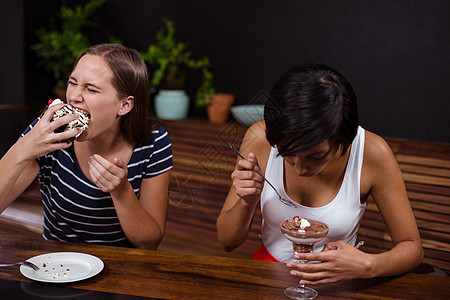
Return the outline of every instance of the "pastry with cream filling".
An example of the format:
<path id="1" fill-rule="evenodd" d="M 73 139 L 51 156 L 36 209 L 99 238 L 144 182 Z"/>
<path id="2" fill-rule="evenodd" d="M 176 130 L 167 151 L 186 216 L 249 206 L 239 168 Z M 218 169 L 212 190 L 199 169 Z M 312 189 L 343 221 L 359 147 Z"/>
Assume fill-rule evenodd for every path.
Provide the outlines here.
<path id="1" fill-rule="evenodd" d="M 90 119 L 90 114 L 84 110 L 74 107 L 70 105 L 66 105 L 58 110 L 53 116 L 51 122 L 55 120 L 66 115 L 75 113 L 79 115 L 79 118 L 75 120 L 56 129 L 55 132 L 57 133 L 71 130 L 80 129 L 79 133 L 75 137 L 65 140 L 69 142 L 73 141 L 81 135 L 88 127 Z M 64 102 L 59 99 L 49 100 L 49 107 L 58 104 L 63 104 Z"/>

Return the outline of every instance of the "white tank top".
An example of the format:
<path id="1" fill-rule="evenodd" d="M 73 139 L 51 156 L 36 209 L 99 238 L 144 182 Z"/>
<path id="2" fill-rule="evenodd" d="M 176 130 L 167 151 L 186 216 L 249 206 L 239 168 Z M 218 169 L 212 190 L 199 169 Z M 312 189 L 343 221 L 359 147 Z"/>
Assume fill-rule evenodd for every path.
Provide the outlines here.
<path id="1" fill-rule="evenodd" d="M 282 263 L 292 261 L 293 252 L 292 243 L 283 236 L 280 230 L 280 225 L 284 220 L 292 218 L 297 215 L 303 218 L 317 220 L 326 223 L 329 227 L 329 232 L 326 238 L 315 244 L 313 252 L 320 252 L 327 242 L 342 241 L 354 246 L 356 241 L 358 229 L 367 204 L 360 201 L 360 181 L 364 150 L 365 132 L 363 128 L 359 127 L 355 139 L 353 140 L 343 181 L 339 191 L 334 199 L 326 205 L 321 207 L 309 207 L 300 205 L 296 208 L 289 207 L 280 202 L 276 193 L 268 184 L 264 185 L 261 196 L 261 210 L 263 218 L 262 225 L 262 241 L 271 255 Z M 288 198 L 284 188 L 283 175 L 284 164 L 282 156 L 277 156 L 277 147 L 272 147 L 269 157 L 265 174 L 266 178 L 271 182 L 283 197 Z"/>

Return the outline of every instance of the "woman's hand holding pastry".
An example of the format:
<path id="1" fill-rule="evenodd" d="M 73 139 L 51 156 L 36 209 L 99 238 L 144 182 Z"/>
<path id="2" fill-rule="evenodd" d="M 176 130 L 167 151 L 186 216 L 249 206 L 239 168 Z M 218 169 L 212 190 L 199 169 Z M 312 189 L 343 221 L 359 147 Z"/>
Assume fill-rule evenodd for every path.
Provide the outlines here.
<path id="1" fill-rule="evenodd" d="M 56 105 L 55 107 L 51 107 L 42 115 L 40 119 L 28 134 L 19 140 L 20 148 L 21 151 L 25 151 L 28 159 L 33 159 L 40 157 L 53 151 L 63 149 L 69 147 L 71 142 L 64 141 L 74 137 L 78 134 L 78 130 L 56 133 L 54 131 L 65 124 L 67 124 L 79 117 L 75 114 L 71 114 L 60 118 L 52 122 L 51 120 L 54 113 L 64 105 Z"/>
<path id="2" fill-rule="evenodd" d="M 294 259 L 301 259 L 311 261 L 311 263 L 304 263 L 290 262 L 286 264 L 291 269 L 290 274 L 300 278 L 300 284 L 316 284 L 329 283 L 357 278 L 366 278 L 370 277 L 371 263 L 371 258 L 373 255 L 363 252 L 344 242 L 340 241 L 326 244 L 322 252 L 314 253 L 302 253 L 294 255 Z M 314 264 L 314 261 L 319 262 Z"/>
<path id="3" fill-rule="evenodd" d="M 95 153 L 89 160 L 89 171 L 92 181 L 104 192 L 113 194 L 115 192 L 120 192 L 120 189 L 125 187 L 126 184 L 129 184 L 127 177 L 128 170 L 126 164 L 119 159 L 115 157 L 112 163 L 103 157 Z"/>
<path id="4" fill-rule="evenodd" d="M 247 204 L 252 205 L 259 201 L 263 186 L 263 178 L 255 171 L 260 171 L 257 159 L 254 153 L 250 152 L 248 156 L 247 160 L 239 159 L 236 164 L 235 169 L 231 176 L 233 182 L 233 186 L 236 191 L 236 194 L 246 202 Z"/>

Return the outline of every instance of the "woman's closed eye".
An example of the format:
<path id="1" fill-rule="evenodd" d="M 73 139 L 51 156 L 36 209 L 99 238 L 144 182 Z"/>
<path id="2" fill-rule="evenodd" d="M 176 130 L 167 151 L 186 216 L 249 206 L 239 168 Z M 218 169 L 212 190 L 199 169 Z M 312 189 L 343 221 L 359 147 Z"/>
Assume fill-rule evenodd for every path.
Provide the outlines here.
<path id="1" fill-rule="evenodd" d="M 321 160 L 325 159 L 326 155 L 322 157 L 311 157 L 311 159 L 319 161 L 320 160 Z"/>
<path id="2" fill-rule="evenodd" d="M 99 92 L 95 89 L 87 87 L 87 90 L 92 93 L 97 93 Z"/>
<path id="3" fill-rule="evenodd" d="M 322 160 L 326 158 L 328 156 L 329 152 L 328 150 L 328 152 L 313 154 L 314 155 L 309 155 L 308 157 L 315 160 Z"/>
<path id="4" fill-rule="evenodd" d="M 84 86 L 87 91 L 91 93 L 99 93 L 101 89 L 101 88 L 97 86 L 94 84 L 90 83 L 86 83 Z"/>

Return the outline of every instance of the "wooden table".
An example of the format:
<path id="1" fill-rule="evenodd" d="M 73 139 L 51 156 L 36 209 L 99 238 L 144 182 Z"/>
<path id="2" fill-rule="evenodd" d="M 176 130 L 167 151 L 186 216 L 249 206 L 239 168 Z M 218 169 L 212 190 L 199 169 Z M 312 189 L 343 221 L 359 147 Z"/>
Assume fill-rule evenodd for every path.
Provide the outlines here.
<path id="1" fill-rule="evenodd" d="M 105 264 L 103 271 L 96 276 L 82 281 L 63 285 L 77 291 L 84 290 L 167 299 L 284 299 L 283 290 L 287 287 L 296 284 L 297 280 L 289 275 L 289 271 L 283 264 L 212 256 L 199 256 L 135 249 L 94 245 L 67 243 L 4 235 L 0 235 L 0 262 L 18 262 L 43 253 L 71 251 L 87 253 L 99 257 Z M 438 299 L 444 299 L 449 295 L 450 277 L 413 274 L 406 274 L 398 277 L 348 281 L 332 284 L 316 286 L 319 293 L 318 299 Z M 4 282 L 18 282 L 56 290 L 61 286 L 56 284 L 33 283 L 21 274 L 18 267 L 0 269 L 0 279 Z M 21 299 L 19 294 L 17 299 Z"/>

